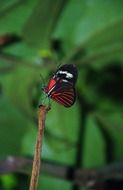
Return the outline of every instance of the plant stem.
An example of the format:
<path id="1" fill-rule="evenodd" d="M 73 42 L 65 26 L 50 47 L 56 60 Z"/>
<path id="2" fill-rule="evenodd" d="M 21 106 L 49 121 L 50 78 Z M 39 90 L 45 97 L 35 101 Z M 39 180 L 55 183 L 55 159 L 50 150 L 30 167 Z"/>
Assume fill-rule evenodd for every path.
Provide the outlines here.
<path id="1" fill-rule="evenodd" d="M 44 106 L 41 105 L 39 108 L 38 123 L 38 131 L 36 143 L 34 156 L 32 169 L 32 173 L 31 177 L 29 190 L 37 190 L 37 187 L 39 175 L 41 166 L 41 162 L 40 157 L 41 159 L 41 153 L 42 145 L 43 137 L 45 122 L 46 114 L 49 110 L 51 108 Z"/>

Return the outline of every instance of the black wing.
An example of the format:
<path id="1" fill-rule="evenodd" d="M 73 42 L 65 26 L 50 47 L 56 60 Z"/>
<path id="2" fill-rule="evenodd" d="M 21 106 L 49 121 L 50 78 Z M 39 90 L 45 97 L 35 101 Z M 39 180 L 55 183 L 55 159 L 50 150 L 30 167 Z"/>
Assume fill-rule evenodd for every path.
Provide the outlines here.
<path id="1" fill-rule="evenodd" d="M 66 64 L 62 66 L 55 72 L 54 77 L 54 78 L 59 80 L 60 79 L 65 80 L 69 82 L 74 85 L 76 83 L 78 76 L 78 74 L 76 66 L 73 64 Z"/>
<path id="2" fill-rule="evenodd" d="M 50 93 L 50 97 L 57 102 L 65 106 L 66 107 L 71 107 L 74 103 L 76 99 L 76 95 L 74 86 L 67 82 L 61 82 L 57 83 L 55 87 Z"/>

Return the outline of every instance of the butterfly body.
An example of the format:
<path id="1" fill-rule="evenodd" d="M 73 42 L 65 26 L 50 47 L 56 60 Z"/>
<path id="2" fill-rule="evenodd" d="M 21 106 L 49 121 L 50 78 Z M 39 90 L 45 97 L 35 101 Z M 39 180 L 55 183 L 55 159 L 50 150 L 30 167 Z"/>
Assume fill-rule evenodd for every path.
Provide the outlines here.
<path id="1" fill-rule="evenodd" d="M 75 86 L 76 81 L 78 76 L 77 70 L 75 65 L 71 64 L 66 64 L 62 66 L 55 72 L 55 73 L 50 80 L 47 86 L 45 88 L 44 86 L 44 91 L 47 95 L 50 98 L 61 104 L 66 107 L 71 107 L 74 103 L 76 99 Z"/>

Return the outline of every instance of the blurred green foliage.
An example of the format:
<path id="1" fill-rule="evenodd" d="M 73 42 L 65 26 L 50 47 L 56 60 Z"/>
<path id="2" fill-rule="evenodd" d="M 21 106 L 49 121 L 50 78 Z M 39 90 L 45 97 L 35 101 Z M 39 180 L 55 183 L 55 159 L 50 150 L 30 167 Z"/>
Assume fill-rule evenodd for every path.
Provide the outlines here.
<path id="1" fill-rule="evenodd" d="M 55 103 L 52 104 L 52 108 L 47 117 L 43 146 L 43 158 L 49 160 L 68 165 L 76 165 L 78 144 L 81 144 L 80 151 L 81 160 L 80 167 L 100 167 L 109 162 L 123 159 L 123 153 L 122 149 L 123 145 L 123 54 L 123 0 L 105 0 L 75 0 L 68 1 L 60 0 L 47 1 L 37 0 L 20 0 L 4 1 L 0 0 L 0 38 L 5 35 L 15 35 L 19 36 L 21 40 L 7 45 L 1 44 L 0 47 L 0 138 L 0 157 L 12 155 L 32 156 L 33 154 L 37 131 L 37 109 L 39 100 L 42 94 L 41 89 L 43 83 L 40 78 L 40 73 L 47 81 L 53 71 L 57 68 L 59 63 L 69 63 L 73 62 L 77 65 L 79 73 L 78 81 L 76 86 L 78 97 L 76 104 L 72 108 L 67 109 Z M 59 189 L 62 184 L 62 189 L 67 190 L 72 188 L 72 184 L 51 177 L 43 176 L 39 185 L 43 190 L 52 189 Z M 2 180 L 2 184 L 6 183 L 6 179 Z M 6 185 L 5 190 L 11 189 Z M 81 138 L 78 137 L 81 130 Z"/>

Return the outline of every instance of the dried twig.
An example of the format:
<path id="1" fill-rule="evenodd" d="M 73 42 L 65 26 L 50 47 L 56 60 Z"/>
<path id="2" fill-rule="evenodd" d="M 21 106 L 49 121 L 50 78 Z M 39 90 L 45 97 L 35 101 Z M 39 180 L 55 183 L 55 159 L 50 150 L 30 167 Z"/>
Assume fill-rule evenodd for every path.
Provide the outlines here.
<path id="1" fill-rule="evenodd" d="M 29 190 L 36 190 L 37 188 L 38 180 L 41 164 L 40 158 L 41 156 L 42 143 L 43 137 L 43 133 L 45 124 L 45 120 L 46 114 L 49 110 L 51 108 L 44 106 L 40 106 L 39 109 L 39 115 L 38 130 L 37 138 L 36 143 L 34 157 L 32 170 L 32 174 L 31 177 Z"/>

